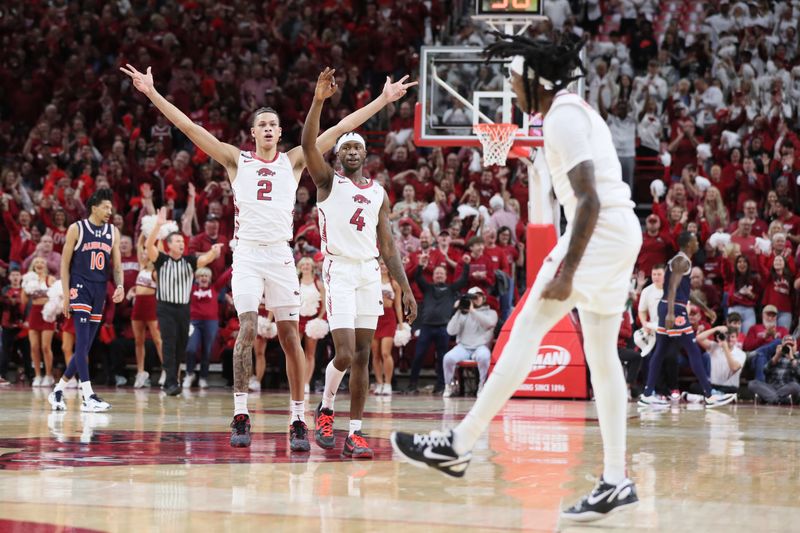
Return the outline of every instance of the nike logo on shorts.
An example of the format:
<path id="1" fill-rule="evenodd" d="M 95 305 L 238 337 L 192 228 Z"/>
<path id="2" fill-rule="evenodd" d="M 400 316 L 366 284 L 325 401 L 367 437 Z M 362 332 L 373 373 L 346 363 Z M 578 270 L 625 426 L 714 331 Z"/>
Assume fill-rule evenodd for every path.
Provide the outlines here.
<path id="1" fill-rule="evenodd" d="M 288 260 L 290 261 L 286 261 L 285 260 L 284 265 L 288 265 L 293 262 L 292 261 L 292 260 Z"/>
<path id="2" fill-rule="evenodd" d="M 292 317 L 297 315 L 299 313 L 289 313 L 289 316 Z"/>

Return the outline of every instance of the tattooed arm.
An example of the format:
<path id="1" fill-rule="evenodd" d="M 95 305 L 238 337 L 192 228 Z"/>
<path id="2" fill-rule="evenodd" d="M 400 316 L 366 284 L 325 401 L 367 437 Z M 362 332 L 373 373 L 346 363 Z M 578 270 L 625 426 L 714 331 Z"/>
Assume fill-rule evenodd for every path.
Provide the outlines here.
<path id="1" fill-rule="evenodd" d="M 542 293 L 542 298 L 549 299 L 566 300 L 572 292 L 572 280 L 585 251 L 599 217 L 600 203 L 596 190 L 593 161 L 586 160 L 579 163 L 568 172 L 568 177 L 577 201 L 568 247 L 560 273 L 548 283 Z"/>
<path id="2" fill-rule="evenodd" d="M 411 289 L 394 241 L 389 220 L 389 202 L 388 195 L 384 192 L 383 202 L 380 209 L 377 230 L 380 254 L 392 278 L 400 285 L 403 295 L 402 294 L 403 307 L 405 308 L 406 320 L 410 325 L 414 321 L 417 315 L 417 304 Z"/>

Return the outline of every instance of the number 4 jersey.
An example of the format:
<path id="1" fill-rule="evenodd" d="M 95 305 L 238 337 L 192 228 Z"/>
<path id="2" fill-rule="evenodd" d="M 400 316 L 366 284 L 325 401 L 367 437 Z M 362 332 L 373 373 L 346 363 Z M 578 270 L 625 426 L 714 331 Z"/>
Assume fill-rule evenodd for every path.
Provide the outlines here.
<path id="1" fill-rule="evenodd" d="M 325 200 L 317 203 L 319 212 L 323 251 L 327 256 L 348 258 L 355 260 L 365 260 L 377 258 L 379 254 L 377 243 L 377 229 L 380 208 L 384 199 L 384 189 L 372 179 L 365 185 L 358 185 L 348 178 L 335 173 L 332 181 L 330 194 Z"/>
<path id="2" fill-rule="evenodd" d="M 239 156 L 237 175 L 232 184 L 235 206 L 235 223 L 234 238 L 257 243 L 268 243 L 289 242 L 293 237 L 293 210 L 295 205 L 297 185 L 292 166 L 287 154 L 278 151 L 272 161 L 261 159 L 255 153 L 242 151 Z"/>

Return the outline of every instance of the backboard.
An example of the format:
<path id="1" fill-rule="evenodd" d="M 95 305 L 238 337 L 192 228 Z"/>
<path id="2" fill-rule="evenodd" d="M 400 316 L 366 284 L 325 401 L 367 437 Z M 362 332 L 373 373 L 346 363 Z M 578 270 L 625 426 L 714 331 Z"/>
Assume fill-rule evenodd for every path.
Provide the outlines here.
<path id="1" fill-rule="evenodd" d="M 433 46 L 421 48 L 420 97 L 415 110 L 415 145 L 420 146 L 481 146 L 472 126 L 480 122 L 499 123 L 516 123 L 519 127 L 516 136 L 515 146 L 541 146 L 540 122 L 515 108 L 515 97 L 508 80 L 508 59 L 496 58 L 486 62 L 480 47 Z"/>

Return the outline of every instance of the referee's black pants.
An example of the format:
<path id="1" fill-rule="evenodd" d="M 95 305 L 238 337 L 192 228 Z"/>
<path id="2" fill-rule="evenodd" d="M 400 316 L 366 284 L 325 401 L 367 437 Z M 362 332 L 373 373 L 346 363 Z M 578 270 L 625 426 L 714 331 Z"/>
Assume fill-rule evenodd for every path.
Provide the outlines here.
<path id="1" fill-rule="evenodd" d="M 178 363 L 184 360 L 188 337 L 190 322 L 190 304 L 175 304 L 159 301 L 157 305 L 157 317 L 162 339 L 163 367 L 166 373 L 166 379 L 164 387 L 166 389 L 178 383 Z"/>

